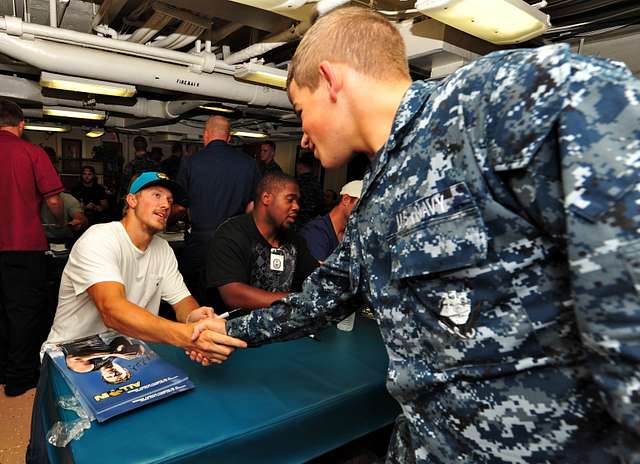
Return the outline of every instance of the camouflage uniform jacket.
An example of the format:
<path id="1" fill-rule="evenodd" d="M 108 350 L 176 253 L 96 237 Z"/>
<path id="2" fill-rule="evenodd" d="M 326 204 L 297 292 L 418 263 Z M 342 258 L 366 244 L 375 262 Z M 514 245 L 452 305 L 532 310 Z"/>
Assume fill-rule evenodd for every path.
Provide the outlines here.
<path id="1" fill-rule="evenodd" d="M 640 85 L 622 65 L 568 53 L 566 45 L 535 49 L 493 53 L 465 67 L 441 83 L 414 82 L 397 112 L 390 136 L 366 176 L 363 196 L 340 247 L 305 283 L 302 291 L 250 316 L 228 322 L 228 332 L 253 344 L 305 334 L 348 313 L 361 294 L 375 312 L 389 355 L 387 388 L 403 407 L 388 456 L 388 462 L 469 463 L 603 463 L 640 460 L 640 297 Z"/>

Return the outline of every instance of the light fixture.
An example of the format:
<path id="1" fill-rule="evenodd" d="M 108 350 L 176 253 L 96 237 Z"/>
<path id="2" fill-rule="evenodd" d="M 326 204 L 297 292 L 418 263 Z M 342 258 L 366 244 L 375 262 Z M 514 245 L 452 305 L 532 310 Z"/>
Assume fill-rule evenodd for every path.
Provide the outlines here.
<path id="1" fill-rule="evenodd" d="M 101 129 L 95 129 L 85 133 L 85 136 L 89 138 L 96 138 L 100 137 L 104 135 L 105 131 Z"/>
<path id="2" fill-rule="evenodd" d="M 40 86 L 48 88 L 95 94 L 125 97 L 133 97 L 136 93 L 136 87 L 132 85 L 83 78 L 72 76 L 61 75 L 42 71 L 40 79 Z"/>
<path id="3" fill-rule="evenodd" d="M 92 120 L 102 120 L 106 119 L 106 113 L 103 111 L 91 110 L 76 108 L 61 107 L 57 106 L 53 107 L 43 106 L 42 111 L 44 115 L 58 117 L 74 118 Z"/>
<path id="4" fill-rule="evenodd" d="M 283 89 L 286 88 L 287 75 L 286 71 L 252 62 L 237 66 L 233 76 L 239 80 L 252 82 L 271 86 Z"/>
<path id="5" fill-rule="evenodd" d="M 205 109 L 212 111 L 230 113 L 234 112 L 235 110 L 228 108 L 220 106 L 208 105 L 201 105 L 200 108 Z"/>
<path id="6" fill-rule="evenodd" d="M 512 44 L 525 41 L 545 33 L 551 25 L 548 16 L 522 0 L 416 0 L 415 7 L 427 16 L 474 36 L 495 44 Z"/>
<path id="7" fill-rule="evenodd" d="M 23 126 L 25 130 L 33 131 L 54 132 L 69 132 L 71 127 L 63 126 L 51 125 L 44 123 L 27 123 Z"/>
<path id="8" fill-rule="evenodd" d="M 246 131 L 236 130 L 238 131 L 231 131 L 231 135 L 233 136 L 251 138 L 267 138 L 268 136 L 267 134 L 262 132 Z"/>

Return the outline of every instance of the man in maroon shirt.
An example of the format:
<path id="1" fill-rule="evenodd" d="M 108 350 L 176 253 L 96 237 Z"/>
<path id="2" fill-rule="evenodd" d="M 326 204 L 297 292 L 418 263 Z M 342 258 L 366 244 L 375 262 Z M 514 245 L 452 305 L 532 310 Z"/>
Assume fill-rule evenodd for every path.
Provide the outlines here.
<path id="1" fill-rule="evenodd" d="M 5 395 L 17 396 L 36 385 L 39 371 L 38 353 L 45 334 L 43 323 L 46 319 L 45 314 L 46 263 L 44 252 L 49 248 L 40 219 L 40 209 L 43 198 L 60 225 L 64 226 L 63 203 L 59 195 L 63 190 L 63 186 L 47 154 L 40 148 L 21 139 L 24 123 L 22 110 L 14 102 L 0 99 L 0 196 L 2 203 L 0 214 L 0 383 L 5 384 Z"/>

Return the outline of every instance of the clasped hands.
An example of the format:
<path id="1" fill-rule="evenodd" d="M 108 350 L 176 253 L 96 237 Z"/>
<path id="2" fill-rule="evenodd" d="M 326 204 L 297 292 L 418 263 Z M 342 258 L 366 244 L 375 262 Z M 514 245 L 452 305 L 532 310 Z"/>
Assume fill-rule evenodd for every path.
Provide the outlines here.
<path id="1" fill-rule="evenodd" d="M 199 363 L 205 367 L 213 363 L 219 364 L 226 360 L 236 348 L 246 348 L 247 344 L 243 341 L 226 335 L 226 321 L 215 314 L 212 308 L 208 307 L 201 307 L 191 311 L 187 317 L 185 322 L 192 327 L 192 334 L 191 338 L 192 346 L 185 350 L 185 354 L 192 360 Z"/>

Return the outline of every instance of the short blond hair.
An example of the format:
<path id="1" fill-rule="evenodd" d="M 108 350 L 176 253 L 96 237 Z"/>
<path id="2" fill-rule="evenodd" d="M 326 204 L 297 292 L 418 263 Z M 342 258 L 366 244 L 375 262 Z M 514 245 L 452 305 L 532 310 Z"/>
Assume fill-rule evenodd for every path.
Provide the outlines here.
<path id="1" fill-rule="evenodd" d="M 323 60 L 347 64 L 361 74 L 380 80 L 399 80 L 410 79 L 404 41 L 396 28 L 380 14 L 370 9 L 359 7 L 346 7 L 335 10 L 319 19 L 304 35 L 292 59 L 288 72 L 287 89 L 294 80 L 297 86 L 315 90 L 319 84 L 319 65 Z"/>

